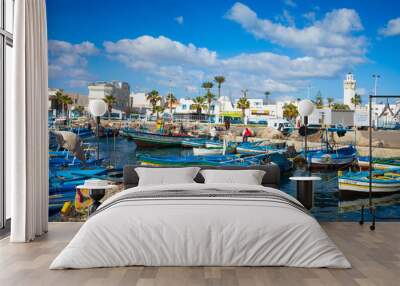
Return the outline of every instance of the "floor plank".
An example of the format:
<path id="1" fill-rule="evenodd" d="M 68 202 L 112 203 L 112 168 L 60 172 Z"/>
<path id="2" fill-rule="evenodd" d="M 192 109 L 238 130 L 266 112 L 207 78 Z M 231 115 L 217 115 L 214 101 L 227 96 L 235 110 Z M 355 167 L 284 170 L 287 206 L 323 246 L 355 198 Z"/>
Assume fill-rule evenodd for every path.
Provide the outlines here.
<path id="1" fill-rule="evenodd" d="M 370 232 L 368 225 L 360 226 L 356 223 L 339 222 L 321 223 L 325 230 L 331 238 L 345 254 L 352 264 L 353 269 L 313 269 L 278 267 L 127 267 L 98 269 L 49 271 L 48 267 L 57 254 L 63 249 L 80 227 L 82 223 L 50 223 L 49 233 L 29 244 L 10 244 L 7 238 L 0 240 L 0 285 L 5 286 L 28 285 L 32 286 L 41 285 L 62 286 L 81 285 L 86 286 L 97 285 L 175 286 L 185 285 L 212 286 L 220 285 L 235 286 L 298 285 L 310 286 L 319 285 L 347 285 L 362 286 L 399 285 L 398 273 L 400 273 L 400 222 L 390 222 L 378 223 L 376 231 Z"/>

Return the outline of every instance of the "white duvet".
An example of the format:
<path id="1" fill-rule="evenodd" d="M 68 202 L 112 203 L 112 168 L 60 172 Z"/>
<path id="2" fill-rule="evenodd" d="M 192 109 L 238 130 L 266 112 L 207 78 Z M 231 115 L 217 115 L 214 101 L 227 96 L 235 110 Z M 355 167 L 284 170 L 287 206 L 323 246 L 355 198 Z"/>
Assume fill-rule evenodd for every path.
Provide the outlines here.
<path id="1" fill-rule="evenodd" d="M 202 191 L 212 188 L 220 190 L 262 190 L 299 203 L 287 194 L 275 189 L 252 185 L 208 184 L 184 184 L 176 185 L 138 187 L 126 190 L 110 198 L 100 206 L 103 210 L 89 218 L 72 240 L 51 264 L 50 269 L 108 267 L 135 265 L 156 266 L 280 266 L 350 268 L 350 264 L 313 217 L 290 205 L 261 199 L 231 198 L 160 198 L 126 201 L 113 204 L 116 200 L 133 192 L 180 190 L 195 190 Z"/>

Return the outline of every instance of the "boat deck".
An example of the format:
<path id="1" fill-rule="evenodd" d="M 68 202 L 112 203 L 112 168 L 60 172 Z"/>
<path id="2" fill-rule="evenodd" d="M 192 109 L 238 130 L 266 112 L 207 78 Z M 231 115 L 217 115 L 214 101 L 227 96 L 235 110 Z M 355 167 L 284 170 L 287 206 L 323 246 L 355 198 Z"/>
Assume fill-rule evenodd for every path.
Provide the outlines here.
<path id="1" fill-rule="evenodd" d="M 240 285 L 244 286 L 279 285 L 386 285 L 399 285 L 400 261 L 400 222 L 378 222 L 376 231 L 370 231 L 367 223 L 361 226 L 354 222 L 330 222 L 321 224 L 332 239 L 344 253 L 352 264 L 353 268 L 348 270 L 338 269 L 311 269 L 280 267 L 130 267 L 102 269 L 48 271 L 49 264 L 75 234 L 80 227 L 82 223 L 50 223 L 48 234 L 29 244 L 10 244 L 7 238 L 0 240 L 0 285 L 41 285 L 69 285 L 135 285 L 139 286 L 154 285 L 224 285 L 231 286 Z"/>

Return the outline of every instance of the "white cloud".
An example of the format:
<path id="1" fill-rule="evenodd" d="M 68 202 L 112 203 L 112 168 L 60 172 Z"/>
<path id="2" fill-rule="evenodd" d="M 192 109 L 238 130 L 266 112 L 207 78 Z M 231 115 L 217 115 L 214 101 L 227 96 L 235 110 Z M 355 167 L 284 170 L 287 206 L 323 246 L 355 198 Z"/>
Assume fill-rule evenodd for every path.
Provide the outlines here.
<path id="1" fill-rule="evenodd" d="M 305 81 L 315 78 L 328 78 L 337 76 L 355 65 L 363 62 L 363 58 L 351 56 L 322 57 L 306 56 L 292 58 L 288 56 L 269 52 L 251 53 L 243 53 L 235 56 L 224 58 L 218 57 L 217 53 L 206 48 L 199 48 L 191 44 L 184 44 L 162 36 L 156 38 L 147 35 L 132 39 L 123 39 L 116 42 L 105 42 L 104 46 L 109 59 L 118 61 L 137 72 L 144 73 L 149 81 L 161 86 L 168 87 L 172 85 L 192 93 L 198 91 L 197 87 L 205 80 L 211 80 L 214 75 L 221 74 L 225 76 L 227 80 L 223 85 L 234 90 L 240 90 L 245 87 L 254 92 L 262 94 L 266 90 L 281 93 L 289 93 L 294 92 L 306 86 Z"/>
<path id="2" fill-rule="evenodd" d="M 86 80 L 90 78 L 90 74 L 87 70 L 88 61 L 86 57 L 95 55 L 99 52 L 93 43 L 87 41 L 77 44 L 72 44 L 66 41 L 52 40 L 48 40 L 49 62 L 49 78 L 59 78 L 63 79 L 74 78 L 71 84 L 75 87 L 77 82 L 80 81 Z"/>
<path id="3" fill-rule="evenodd" d="M 168 64 L 172 64 L 177 61 L 189 65 L 200 65 L 209 66 L 215 64 L 216 58 L 217 57 L 216 52 L 209 51 L 207 48 L 199 48 L 190 43 L 186 45 L 162 36 L 155 38 L 154 37 L 145 35 L 134 39 L 123 39 L 116 42 L 112 42 L 108 41 L 104 42 L 105 51 L 112 55 L 117 55 L 121 59 L 129 62 L 129 65 L 134 65 L 138 60 L 143 66 L 145 63 Z"/>
<path id="4" fill-rule="evenodd" d="M 379 30 L 379 34 L 383 35 L 384 36 L 395 36 L 400 35 L 400 17 L 397 18 L 393 19 L 392 19 L 388 21 L 387 25 Z"/>
<path id="5" fill-rule="evenodd" d="M 353 35 L 354 32 L 361 31 L 363 27 L 357 11 L 350 9 L 337 9 L 325 14 L 323 19 L 303 28 L 299 28 L 292 26 L 286 26 L 279 23 L 275 23 L 268 19 L 262 19 L 258 18 L 257 14 L 247 6 L 237 1 L 226 14 L 227 18 L 240 24 L 244 29 L 258 38 L 268 40 L 281 46 L 299 49 L 306 54 L 321 57 L 325 56 L 352 55 L 363 56 L 366 52 L 366 39 L 362 36 L 357 36 Z"/>
<path id="6" fill-rule="evenodd" d="M 173 19 L 180 25 L 183 25 L 184 21 L 184 17 L 182 16 L 178 16 Z"/>
<path id="7" fill-rule="evenodd" d="M 351 66 L 363 62 L 353 58 L 345 57 L 338 57 L 318 58 L 306 56 L 306 57 L 291 58 L 284 55 L 280 55 L 268 52 L 261 52 L 263 53 L 245 54 L 241 54 L 222 61 L 223 64 L 231 69 L 257 73 L 262 73 L 267 74 L 275 78 L 294 79 L 317 78 L 327 78 L 335 76 L 341 73 L 345 67 Z"/>
<path id="8" fill-rule="evenodd" d="M 283 3 L 291 7 L 295 7 L 298 5 L 293 1 L 295 0 L 286 0 L 282 1 L 285 2 Z"/>

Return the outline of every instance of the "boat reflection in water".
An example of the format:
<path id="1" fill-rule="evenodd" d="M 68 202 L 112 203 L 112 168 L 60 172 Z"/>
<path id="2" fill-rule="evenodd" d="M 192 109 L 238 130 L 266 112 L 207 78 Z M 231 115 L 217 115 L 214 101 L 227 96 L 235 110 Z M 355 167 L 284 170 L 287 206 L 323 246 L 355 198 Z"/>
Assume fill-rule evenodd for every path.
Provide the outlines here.
<path id="1" fill-rule="evenodd" d="M 368 208 L 369 206 L 369 193 L 353 192 L 349 192 L 345 190 L 339 190 L 338 213 L 340 214 L 359 211 L 363 208 L 361 207 Z M 383 207 L 399 205 L 400 203 L 400 192 L 396 192 L 394 193 L 380 194 L 372 193 L 372 205 L 375 207 Z M 386 219 L 399 219 L 395 216 L 392 217 L 391 215 L 386 213 L 385 216 Z M 377 217 L 379 220 L 379 211 Z M 387 208 L 385 212 L 388 212 Z"/>

